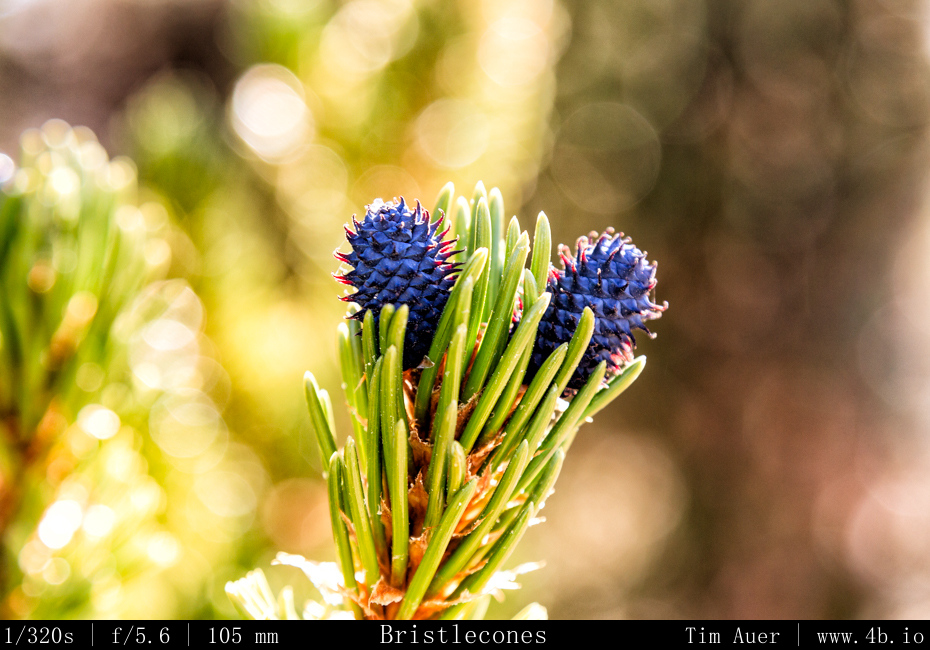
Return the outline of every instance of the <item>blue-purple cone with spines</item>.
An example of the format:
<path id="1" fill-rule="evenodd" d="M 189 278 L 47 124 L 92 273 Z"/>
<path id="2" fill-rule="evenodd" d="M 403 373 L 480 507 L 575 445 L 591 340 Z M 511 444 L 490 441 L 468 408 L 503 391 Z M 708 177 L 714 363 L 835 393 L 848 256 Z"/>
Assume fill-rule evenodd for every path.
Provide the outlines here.
<path id="1" fill-rule="evenodd" d="M 402 197 L 398 203 L 377 199 L 368 207 L 364 218 L 360 223 L 353 215 L 354 233 L 347 225 L 346 236 L 353 250 L 349 254 L 335 253 L 336 258 L 354 268 L 346 274 L 333 276 L 340 282 L 355 287 L 356 292 L 342 297 L 343 301 L 358 303 L 360 310 L 351 317 L 362 321 L 367 310 L 373 310 L 376 325 L 384 304 L 408 305 L 409 313 L 404 345 L 403 366 L 405 370 L 419 366 L 427 354 L 454 281 L 454 276 L 460 264 L 447 261 L 459 251 L 451 250 L 455 240 L 442 241 L 448 231 L 437 232 L 443 217 L 431 223 L 429 212 L 418 204 L 412 211 Z"/>
<path id="2" fill-rule="evenodd" d="M 595 326 L 591 341 L 568 385 L 568 393 L 580 389 L 601 360 L 607 362 L 607 379 L 616 374 L 632 359 L 635 346 L 634 329 L 639 329 L 653 336 L 645 325 L 646 321 L 659 318 L 667 306 L 653 303 L 649 295 L 656 284 L 656 264 L 647 262 L 645 254 L 620 234 L 609 229 L 603 234 L 591 233 L 590 237 L 579 238 L 574 259 L 566 246 L 559 246 L 563 270 L 550 269 L 547 289 L 553 296 L 540 324 L 527 376 L 532 377 L 553 350 L 571 339 L 585 307 L 590 307 L 595 315 Z"/>

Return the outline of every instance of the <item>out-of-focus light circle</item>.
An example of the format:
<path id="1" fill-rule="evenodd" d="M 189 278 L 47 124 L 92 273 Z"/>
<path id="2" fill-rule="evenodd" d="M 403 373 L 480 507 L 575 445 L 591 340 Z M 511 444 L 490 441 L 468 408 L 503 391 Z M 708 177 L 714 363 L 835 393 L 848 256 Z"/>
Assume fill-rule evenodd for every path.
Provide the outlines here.
<path id="1" fill-rule="evenodd" d="M 417 119 L 415 125 L 417 141 L 423 152 L 439 166 L 450 169 L 462 168 L 477 160 L 487 149 L 490 138 L 490 129 L 487 117 L 477 106 L 466 101 L 448 98 L 444 98 L 433 103 L 424 110 Z"/>
<path id="2" fill-rule="evenodd" d="M 76 138 L 69 123 L 61 119 L 54 118 L 45 122 L 40 129 L 43 135 L 45 141 L 51 148 L 62 148 L 67 147 L 76 143 Z"/>
<path id="3" fill-rule="evenodd" d="M 303 86 L 293 73 L 281 66 L 269 64 L 255 66 L 247 71 L 236 84 L 233 93 L 231 107 L 231 119 L 233 128 L 239 137 L 260 157 L 271 162 L 281 161 L 297 151 L 311 137 L 314 126 L 312 116 L 304 100 Z"/>
<path id="4" fill-rule="evenodd" d="M 106 470 L 110 476 L 119 481 L 126 482 L 132 479 L 141 459 L 139 455 L 132 449 L 124 444 L 122 445 L 111 445 L 106 448 L 105 464 Z"/>
<path id="5" fill-rule="evenodd" d="M 48 586 L 48 583 L 40 579 L 36 579 L 36 576 L 28 576 L 22 583 L 21 588 L 22 594 L 29 598 L 41 598 Z"/>
<path id="6" fill-rule="evenodd" d="M 261 517 L 264 531 L 278 548 L 311 548 L 324 542 L 329 534 L 326 525 L 328 510 L 325 494 L 319 490 L 319 486 L 309 479 L 288 479 L 274 486 L 263 499 Z"/>
<path id="7" fill-rule="evenodd" d="M 257 503 L 257 497 L 251 485 L 239 475 L 228 471 L 214 471 L 206 474 L 198 478 L 194 490 L 201 502 L 212 512 L 222 517 L 235 517 L 246 515 L 255 510 Z"/>
<path id="8" fill-rule="evenodd" d="M 95 140 L 82 143 L 78 151 L 80 166 L 86 170 L 97 169 L 108 163 L 108 157 L 105 149 Z"/>
<path id="9" fill-rule="evenodd" d="M 164 239 L 151 239 L 146 242 L 143 251 L 143 255 L 147 264 L 151 267 L 161 267 L 166 266 L 170 263 L 171 257 L 171 247 Z"/>
<path id="10" fill-rule="evenodd" d="M 52 264 L 53 268 L 59 273 L 64 274 L 68 274 L 72 272 L 76 269 L 78 260 L 78 254 L 76 250 L 63 247 L 53 251 Z"/>
<path id="11" fill-rule="evenodd" d="M 146 231 L 154 233 L 166 228 L 170 225 L 171 218 L 165 206 L 159 203 L 149 201 L 140 206 L 139 210 L 142 214 L 144 220 Z"/>
<path id="12" fill-rule="evenodd" d="M 30 270 L 27 276 L 27 286 L 37 293 L 46 293 L 53 288 L 57 279 L 57 275 L 53 267 L 45 260 L 38 260 Z"/>
<path id="13" fill-rule="evenodd" d="M 117 208 L 115 219 L 118 226 L 123 230 L 129 232 L 140 230 L 144 229 L 144 217 L 141 212 L 137 207 L 130 205 L 124 205 Z"/>
<path id="14" fill-rule="evenodd" d="M 28 574 L 36 574 L 42 571 L 49 564 L 51 557 L 49 547 L 37 540 L 33 540 L 24 545 L 19 555 L 19 564 L 21 569 Z"/>
<path id="15" fill-rule="evenodd" d="M 357 0 L 345 4 L 327 25 L 321 38 L 320 57 L 328 64 L 346 73 L 358 75 L 377 71 L 404 54 L 415 44 L 418 28 L 416 16 L 412 10 L 411 3 L 404 0 L 385 2 L 381 0 Z"/>
<path id="16" fill-rule="evenodd" d="M 97 312 L 98 304 L 96 296 L 88 291 L 82 291 L 77 293 L 70 299 L 66 308 L 64 322 L 67 326 L 75 328 L 82 328 L 89 324 Z"/>
<path id="17" fill-rule="evenodd" d="M 643 198 L 654 186 L 659 173 L 662 153 L 657 132 L 650 122 L 629 105 L 611 102 L 598 102 L 584 105 L 567 118 L 561 129 L 551 168 L 554 178 L 565 195 L 584 210 L 599 214 L 610 214 L 629 208 Z"/>
<path id="18" fill-rule="evenodd" d="M 422 195 L 421 189 L 413 175 L 402 167 L 391 165 L 377 165 L 371 167 L 360 176 L 353 187 L 353 194 L 357 196 L 382 197 L 385 201 L 404 196 L 409 202 Z"/>
<path id="19" fill-rule="evenodd" d="M 123 597 L 123 590 L 122 585 L 115 575 L 111 575 L 102 580 L 97 580 L 93 582 L 91 589 L 91 598 L 93 605 L 98 611 L 105 612 L 115 610 L 121 604 Z M 110 616 L 110 618 L 115 618 L 115 616 Z"/>
<path id="20" fill-rule="evenodd" d="M 162 503 L 164 496 L 164 491 L 158 483 L 150 477 L 146 477 L 133 487 L 130 497 L 130 501 L 136 510 L 142 512 L 153 512 L 158 509 Z"/>
<path id="21" fill-rule="evenodd" d="M 80 180 L 76 172 L 69 167 L 58 167 L 49 174 L 49 183 L 54 190 L 60 195 L 67 195 L 76 191 L 80 186 Z"/>
<path id="22" fill-rule="evenodd" d="M 59 585 L 65 582 L 71 576 L 71 568 L 69 563 L 63 558 L 53 558 L 42 571 L 42 576 L 45 581 L 52 585 Z"/>
<path id="23" fill-rule="evenodd" d="M 39 539 L 47 546 L 52 549 L 61 549 L 70 542 L 74 534 L 81 525 L 83 514 L 81 506 L 77 502 L 69 500 L 62 500 L 54 503 L 48 508 L 39 525 L 37 531 Z"/>
<path id="24" fill-rule="evenodd" d="M 183 387 L 198 388 L 192 381 L 196 380 L 199 345 L 198 338 L 203 315 L 203 308 L 195 293 L 183 282 L 169 281 L 155 285 L 148 290 L 139 307 L 139 313 L 161 312 L 161 317 L 150 322 L 139 331 L 127 332 L 130 345 L 129 362 L 135 378 L 148 387 L 163 390 L 176 390 Z"/>
<path id="25" fill-rule="evenodd" d="M 105 505 L 97 504 L 88 508 L 83 520 L 83 529 L 89 535 L 99 538 L 106 536 L 113 528 L 116 522 L 116 516 L 112 509 Z"/>
<path id="26" fill-rule="evenodd" d="M 176 538 L 170 532 L 160 532 L 153 535 L 149 540 L 147 546 L 147 553 L 150 559 L 163 566 L 170 566 L 176 562 L 180 555 L 180 546 Z"/>
<path id="27" fill-rule="evenodd" d="M 142 332 L 142 339 L 152 348 L 159 351 L 171 351 L 181 349 L 193 342 L 197 334 L 184 324 L 172 319 L 162 318 L 149 323 Z"/>
<path id="28" fill-rule="evenodd" d="M 129 120 L 133 130 L 139 134 L 139 144 L 156 156 L 164 156 L 182 147 L 189 146 L 207 112 L 198 106 L 198 99 L 204 101 L 208 98 L 198 95 L 187 81 L 179 76 L 168 74 L 160 77 L 150 84 L 130 102 Z"/>
<path id="29" fill-rule="evenodd" d="M 126 189 L 132 184 L 136 182 L 136 169 L 134 164 L 127 158 L 116 158 L 107 166 L 106 171 L 105 181 L 111 190 L 118 191 Z"/>
<path id="30" fill-rule="evenodd" d="M 5 154 L 0 153 L 0 184 L 7 182 L 14 176 L 16 168 L 15 164 L 11 158 Z"/>
<path id="31" fill-rule="evenodd" d="M 159 401 L 153 409 L 150 418 L 150 429 L 153 440 L 167 453 L 178 458 L 192 458 L 206 451 L 225 431 L 225 426 L 216 408 L 205 395 L 169 396 Z"/>
<path id="32" fill-rule="evenodd" d="M 510 0 L 503 2 L 499 0 L 480 0 L 481 12 L 486 21 L 490 22 L 507 17 L 519 17 L 531 19 L 542 26 L 551 20 L 555 6 L 554 0 Z"/>
<path id="33" fill-rule="evenodd" d="M 121 423 L 119 416 L 114 412 L 99 405 L 87 405 L 78 413 L 78 424 L 85 432 L 99 440 L 105 440 L 113 437 L 119 430 Z"/>
<path id="34" fill-rule="evenodd" d="M 537 24 L 529 20 L 509 17 L 497 21 L 488 28 L 482 37 L 478 52 L 478 60 L 485 73 L 497 84 L 508 87 L 525 85 L 534 81 L 546 67 L 549 56 L 549 44 L 545 35 Z"/>
<path id="35" fill-rule="evenodd" d="M 306 15 L 319 9 L 323 0 L 265 0 L 261 3 L 267 11 L 277 13 L 287 17 L 292 18 Z"/>
<path id="36" fill-rule="evenodd" d="M 348 186 L 348 172 L 345 161 L 332 149 L 319 145 L 311 145 L 301 154 L 300 163 L 282 167 L 278 177 L 277 190 L 284 203 L 303 213 L 311 213 L 312 217 L 319 215 L 330 215 L 340 212 L 346 200 L 346 190 Z M 310 218 L 306 224 L 322 229 L 331 227 L 328 219 Z"/>

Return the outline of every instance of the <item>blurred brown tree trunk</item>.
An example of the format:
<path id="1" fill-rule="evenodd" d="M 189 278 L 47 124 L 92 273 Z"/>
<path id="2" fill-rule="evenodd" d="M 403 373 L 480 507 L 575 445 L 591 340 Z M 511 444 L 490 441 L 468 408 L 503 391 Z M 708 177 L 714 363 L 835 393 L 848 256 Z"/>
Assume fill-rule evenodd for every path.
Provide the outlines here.
<path id="1" fill-rule="evenodd" d="M 559 69 L 559 132 L 550 164 L 529 203 L 555 216 L 557 242 L 614 224 L 660 262 L 657 298 L 671 303 L 666 316 L 654 325 L 660 341 L 640 347 L 651 361 L 635 392 L 636 409 L 620 403 L 617 417 L 661 437 L 681 467 L 690 490 L 690 508 L 663 561 L 629 611 L 635 615 L 771 618 L 849 617 L 857 614 L 866 592 L 820 529 L 844 526 L 860 488 L 855 472 L 880 457 L 882 408 L 863 383 L 857 353 L 866 321 L 888 300 L 890 257 L 914 218 L 926 174 L 926 127 L 930 95 L 922 18 L 917 3 L 763 2 L 616 2 L 568 1 L 574 32 Z M 571 593 L 549 610 L 557 618 L 571 611 Z"/>

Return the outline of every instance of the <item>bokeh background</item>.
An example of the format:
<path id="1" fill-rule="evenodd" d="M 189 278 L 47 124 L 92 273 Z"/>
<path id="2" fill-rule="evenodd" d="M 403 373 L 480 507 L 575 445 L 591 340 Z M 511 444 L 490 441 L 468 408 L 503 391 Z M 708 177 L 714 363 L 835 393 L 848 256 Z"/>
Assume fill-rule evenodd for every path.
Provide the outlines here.
<path id="1" fill-rule="evenodd" d="M 9 557 L 29 579 L 3 598 L 10 616 L 234 616 L 222 585 L 259 565 L 276 586 L 301 581 L 296 569 L 267 567 L 276 550 L 333 559 L 327 505 L 303 403 L 301 375 L 309 367 L 338 396 L 334 336 L 341 310 L 331 254 L 342 240 L 342 224 L 375 198 L 421 198 L 428 207 L 446 180 L 465 193 L 478 180 L 502 189 L 508 210 L 528 224 L 545 209 L 558 242 L 614 225 L 659 262 L 657 297 L 671 306 L 639 349 L 650 361 L 638 383 L 578 438 L 545 513 L 549 522 L 532 530 L 515 559 L 547 561 L 491 612 L 502 617 L 537 599 L 554 618 L 930 617 L 930 149 L 930 6 L 917 0 L 456 0 L 71 0 L 4 0 L 0 2 L 0 150 L 15 158 L 20 132 L 56 117 L 92 128 L 109 152 L 135 160 L 143 199 L 162 206 L 172 224 L 170 277 L 189 282 L 202 302 L 179 290 L 178 318 L 197 336 L 183 339 L 205 376 L 200 418 L 158 429 L 177 414 L 168 407 L 146 425 L 165 458 L 159 497 L 186 515 L 165 518 L 155 555 L 173 580 L 111 569 L 86 603 L 62 599 L 54 570 L 30 572 L 31 550 Z M 186 442 L 212 435 L 227 441 L 222 462 L 201 462 Z"/>

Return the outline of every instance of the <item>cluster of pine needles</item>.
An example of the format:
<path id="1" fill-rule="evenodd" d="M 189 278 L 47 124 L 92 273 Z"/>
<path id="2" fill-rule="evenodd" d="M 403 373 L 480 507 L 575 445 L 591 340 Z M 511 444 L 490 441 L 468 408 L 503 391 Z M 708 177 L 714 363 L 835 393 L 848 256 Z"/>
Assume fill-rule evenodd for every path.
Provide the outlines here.
<path id="1" fill-rule="evenodd" d="M 514 573 L 502 568 L 552 491 L 579 427 L 621 394 L 640 375 L 646 360 L 640 356 L 612 374 L 604 360 L 594 367 L 578 390 L 567 388 L 595 333 L 596 318 L 591 308 L 584 307 L 569 340 L 554 348 L 534 372 L 528 373 L 540 323 L 553 297 L 546 287 L 550 272 L 551 236 L 547 215 L 539 213 L 532 244 L 515 216 L 505 225 L 502 194 L 479 183 L 471 200 L 455 196 L 451 183 L 440 192 L 433 215 L 446 215 L 462 261 L 423 363 L 405 371 L 402 363 L 410 305 L 388 304 L 338 325 L 338 346 L 343 389 L 354 429 L 341 449 L 337 449 L 332 400 L 309 371 L 304 379 L 312 427 L 325 464 L 332 528 L 338 556 L 338 568 L 281 553 L 278 562 L 301 567 L 322 592 L 324 603 L 310 603 L 300 615 L 311 618 L 404 619 L 447 619 L 482 618 L 490 594 L 512 585 Z M 243 613 L 256 618 L 298 617 L 290 588 L 275 597 L 260 570 L 226 587 Z M 349 317 L 359 311 L 359 305 L 350 305 Z M 545 612 L 537 607 L 520 614 Z"/>

